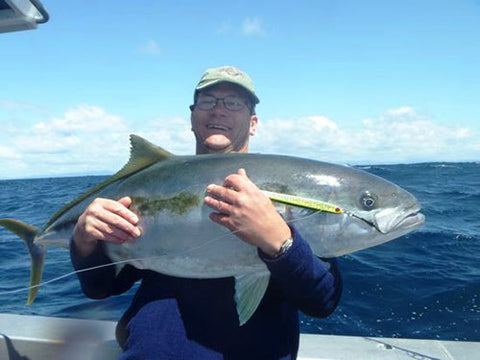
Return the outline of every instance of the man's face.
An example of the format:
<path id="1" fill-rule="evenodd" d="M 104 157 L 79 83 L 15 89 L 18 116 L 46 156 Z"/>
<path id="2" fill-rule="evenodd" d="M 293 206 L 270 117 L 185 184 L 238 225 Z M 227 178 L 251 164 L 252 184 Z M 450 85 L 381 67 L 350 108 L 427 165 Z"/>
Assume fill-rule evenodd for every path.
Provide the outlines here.
<path id="1" fill-rule="evenodd" d="M 193 108 L 191 115 L 192 131 L 194 132 L 197 142 L 197 146 L 196 150 L 197 154 L 239 152 L 247 152 L 249 136 L 255 133 L 257 122 L 258 121 L 256 115 L 252 115 L 249 106 L 245 106 L 241 109 L 237 111 L 233 111 L 226 108 L 223 101 L 218 101 L 215 107 L 209 110 L 201 110 L 198 105 Z M 206 89 L 199 93 L 197 100 L 197 104 L 207 97 L 211 97 L 223 99 L 228 96 L 236 96 L 242 98 L 248 105 L 247 95 L 243 89 L 236 85 L 229 83 L 221 83 Z"/>

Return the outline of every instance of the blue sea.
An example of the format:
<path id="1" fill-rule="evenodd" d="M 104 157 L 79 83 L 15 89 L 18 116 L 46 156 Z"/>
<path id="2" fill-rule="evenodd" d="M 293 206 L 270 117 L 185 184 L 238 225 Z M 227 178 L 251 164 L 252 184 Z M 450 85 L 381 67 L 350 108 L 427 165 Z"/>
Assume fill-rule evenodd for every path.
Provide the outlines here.
<path id="1" fill-rule="evenodd" d="M 361 166 L 363 170 L 373 173 L 396 183 L 413 193 L 422 204 L 427 223 L 422 229 L 389 243 L 339 258 L 344 283 L 344 291 L 341 302 L 335 313 L 326 319 L 315 319 L 301 315 L 301 331 L 307 333 L 386 337 L 420 338 L 448 340 L 480 341 L 480 163 L 426 163 L 405 165 Z M 73 271 L 67 250 L 53 247 L 48 250 L 44 275 L 44 281 L 67 275 L 56 281 L 42 286 L 34 305 L 24 306 L 27 296 L 27 291 L 11 292 L 28 286 L 30 260 L 26 249 L 19 238 L 0 228 L 0 312 L 10 313 L 44 315 L 60 317 L 88 318 L 117 320 L 128 305 L 136 288 L 124 295 L 100 301 L 89 300 L 81 292 L 76 275 L 69 274 Z M 97 176 L 17 180 L 0 180 L 0 217 L 11 217 L 41 227 L 58 208 L 104 178 Z"/>

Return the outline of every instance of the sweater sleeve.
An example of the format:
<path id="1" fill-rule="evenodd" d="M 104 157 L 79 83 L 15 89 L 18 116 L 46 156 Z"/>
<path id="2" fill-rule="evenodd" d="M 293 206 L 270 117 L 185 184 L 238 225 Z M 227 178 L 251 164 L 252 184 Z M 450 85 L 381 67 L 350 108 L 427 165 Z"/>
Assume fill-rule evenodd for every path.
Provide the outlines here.
<path id="1" fill-rule="evenodd" d="M 293 242 L 292 246 L 283 254 L 277 258 L 272 259 L 259 250 L 259 256 L 266 264 L 271 273 L 272 278 L 277 284 L 283 293 L 287 300 L 294 304 L 303 312 L 308 315 L 316 317 L 326 317 L 332 313 L 338 305 L 342 291 L 342 281 L 338 266 L 337 259 L 320 259 L 314 255 L 309 245 L 294 228 L 292 228 Z"/>
<path id="2" fill-rule="evenodd" d="M 121 294 L 131 288 L 135 282 L 141 278 L 140 271 L 129 265 L 124 266 L 121 271 L 117 274 L 116 267 L 112 264 L 110 259 L 106 254 L 104 248 L 103 243 L 99 241 L 93 253 L 85 257 L 79 255 L 72 238 L 70 242 L 70 254 L 72 263 L 80 282 L 82 290 L 86 296 L 95 299 L 101 299 L 113 295 Z"/>

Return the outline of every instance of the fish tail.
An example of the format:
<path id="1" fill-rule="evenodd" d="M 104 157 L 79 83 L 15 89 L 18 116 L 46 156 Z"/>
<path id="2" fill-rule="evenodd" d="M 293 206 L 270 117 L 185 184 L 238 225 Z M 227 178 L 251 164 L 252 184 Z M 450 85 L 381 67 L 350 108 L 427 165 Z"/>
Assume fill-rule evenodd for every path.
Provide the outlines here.
<path id="1" fill-rule="evenodd" d="M 0 225 L 20 237 L 26 245 L 30 254 L 32 262 L 31 266 L 30 287 L 28 298 L 26 304 L 29 305 L 33 302 L 38 292 L 38 286 L 41 282 L 46 250 L 44 246 L 35 244 L 34 240 L 41 229 L 24 223 L 14 219 L 2 218 L 4 219 L 0 219 Z"/>

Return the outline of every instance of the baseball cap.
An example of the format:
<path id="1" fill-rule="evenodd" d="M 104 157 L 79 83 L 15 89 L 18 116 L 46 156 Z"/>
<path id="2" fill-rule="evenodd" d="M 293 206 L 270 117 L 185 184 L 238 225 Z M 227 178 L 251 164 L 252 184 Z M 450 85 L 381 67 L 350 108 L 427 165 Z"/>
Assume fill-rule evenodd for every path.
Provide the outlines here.
<path id="1" fill-rule="evenodd" d="M 213 86 L 222 82 L 227 82 L 232 83 L 238 85 L 247 91 L 252 98 L 254 104 L 258 104 L 260 101 L 255 93 L 255 88 L 252 79 L 244 72 L 233 66 L 220 66 L 222 67 L 210 68 L 205 71 L 195 89 L 194 97 L 195 99 L 198 92 L 207 88 Z"/>

